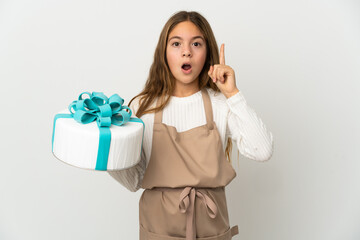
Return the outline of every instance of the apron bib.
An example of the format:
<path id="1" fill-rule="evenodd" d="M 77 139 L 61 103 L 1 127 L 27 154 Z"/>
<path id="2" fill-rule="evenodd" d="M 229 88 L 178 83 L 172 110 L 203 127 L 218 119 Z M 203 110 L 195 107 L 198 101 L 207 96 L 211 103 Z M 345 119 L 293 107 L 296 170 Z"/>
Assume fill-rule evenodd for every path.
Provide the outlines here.
<path id="1" fill-rule="evenodd" d="M 207 91 L 204 87 L 201 91 L 206 115 L 206 124 L 183 132 L 177 132 L 176 128 L 162 123 L 162 110 L 155 113 L 151 156 L 143 178 L 141 187 L 145 189 L 142 194 L 139 203 L 140 240 L 194 240 L 198 239 L 215 240 L 229 240 L 238 233 L 238 225 L 230 227 L 225 191 L 225 187 L 236 177 L 236 173 L 231 164 L 227 161 L 219 133 L 213 118 L 212 105 Z"/>

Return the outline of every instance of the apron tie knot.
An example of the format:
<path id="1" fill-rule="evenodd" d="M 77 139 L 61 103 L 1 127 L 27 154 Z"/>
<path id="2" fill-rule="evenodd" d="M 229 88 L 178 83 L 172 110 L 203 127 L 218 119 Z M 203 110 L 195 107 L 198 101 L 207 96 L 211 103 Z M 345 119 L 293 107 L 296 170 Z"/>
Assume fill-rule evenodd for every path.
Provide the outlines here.
<path id="1" fill-rule="evenodd" d="M 203 202 L 205 204 L 208 215 L 212 218 L 215 218 L 217 214 L 217 207 L 215 203 L 213 201 L 206 193 L 196 189 L 195 187 L 185 187 L 183 191 L 181 192 L 180 197 L 179 208 L 182 213 L 186 213 L 186 240 L 195 240 L 196 238 L 196 232 L 193 230 L 196 229 L 195 224 L 195 212 L 194 208 L 195 204 L 195 197 L 199 197 Z"/>

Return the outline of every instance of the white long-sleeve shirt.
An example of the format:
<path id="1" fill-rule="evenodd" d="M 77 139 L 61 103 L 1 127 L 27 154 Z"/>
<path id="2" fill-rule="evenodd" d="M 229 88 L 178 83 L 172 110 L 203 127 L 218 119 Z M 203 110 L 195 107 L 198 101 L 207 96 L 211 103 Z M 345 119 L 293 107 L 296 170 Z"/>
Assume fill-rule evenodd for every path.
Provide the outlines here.
<path id="1" fill-rule="evenodd" d="M 206 88 L 209 94 L 212 104 L 213 114 L 213 118 L 219 131 L 224 151 L 226 148 L 226 144 L 229 137 L 236 142 L 236 145 L 242 155 L 250 159 L 257 161 L 265 161 L 271 158 L 273 151 L 273 136 L 271 132 L 267 130 L 266 126 L 251 107 L 247 103 L 241 92 L 239 92 L 227 99 L 221 92 L 216 92 L 210 88 Z M 181 97 L 171 96 L 169 104 L 163 109 L 163 117 L 162 122 L 167 125 L 174 126 L 178 132 L 182 132 L 206 124 L 206 118 L 201 89 L 197 92 L 187 97 Z M 113 178 L 129 190 L 135 193 L 141 186 L 142 180 L 150 159 L 152 146 L 153 126 L 155 113 L 150 113 L 140 116 L 145 125 L 142 154 L 140 162 L 133 167 L 126 169 L 116 171 L 108 172 Z M 133 116 L 135 115 L 139 106 L 139 97 L 133 100 L 130 106 Z M 156 102 L 154 102 L 151 108 L 155 106 Z"/>

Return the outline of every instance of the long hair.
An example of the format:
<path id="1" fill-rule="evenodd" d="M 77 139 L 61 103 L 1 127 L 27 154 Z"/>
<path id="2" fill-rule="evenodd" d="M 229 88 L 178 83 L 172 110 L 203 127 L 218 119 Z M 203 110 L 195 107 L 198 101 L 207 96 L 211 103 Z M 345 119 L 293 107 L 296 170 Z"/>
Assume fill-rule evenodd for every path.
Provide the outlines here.
<path id="1" fill-rule="evenodd" d="M 200 14 L 194 11 L 179 11 L 170 17 L 164 26 L 162 30 L 155 50 L 153 63 L 150 68 L 148 77 L 143 90 L 137 95 L 133 97 L 129 103 L 129 106 L 135 98 L 139 97 L 139 107 L 136 114 L 138 118 L 147 113 L 156 112 L 161 110 L 168 104 L 170 97 L 174 92 L 176 80 L 170 70 L 168 64 L 166 57 L 166 48 L 169 34 L 176 25 L 185 21 L 190 21 L 197 26 L 205 38 L 206 44 L 206 59 L 202 70 L 199 75 L 198 80 L 199 88 L 208 87 L 212 89 L 216 92 L 221 92 L 220 90 L 208 75 L 208 72 L 210 65 L 219 64 L 219 51 L 215 37 L 208 21 Z M 232 140 L 229 138 L 226 146 L 225 153 L 230 163 L 231 161 Z M 160 102 L 159 106 L 154 108 L 148 109 L 157 97 Z"/>

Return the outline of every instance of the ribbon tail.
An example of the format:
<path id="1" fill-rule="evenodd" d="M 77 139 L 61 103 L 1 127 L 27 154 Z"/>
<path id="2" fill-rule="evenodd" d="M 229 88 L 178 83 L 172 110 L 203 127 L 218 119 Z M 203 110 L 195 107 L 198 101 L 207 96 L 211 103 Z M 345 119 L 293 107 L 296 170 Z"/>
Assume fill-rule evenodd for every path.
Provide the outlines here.
<path id="1" fill-rule="evenodd" d="M 111 131 L 109 127 L 99 127 L 100 134 L 99 141 L 99 145 L 97 158 L 95 170 L 101 170 L 106 171 L 107 169 L 109 152 L 110 148 L 111 138 Z"/>
<path id="2" fill-rule="evenodd" d="M 140 158 L 141 158 L 143 146 L 144 134 L 145 129 L 145 125 L 143 121 L 141 120 L 143 119 L 132 117 L 130 117 L 129 122 L 141 122 L 143 125 L 143 133 L 141 147 Z"/>

